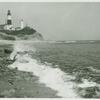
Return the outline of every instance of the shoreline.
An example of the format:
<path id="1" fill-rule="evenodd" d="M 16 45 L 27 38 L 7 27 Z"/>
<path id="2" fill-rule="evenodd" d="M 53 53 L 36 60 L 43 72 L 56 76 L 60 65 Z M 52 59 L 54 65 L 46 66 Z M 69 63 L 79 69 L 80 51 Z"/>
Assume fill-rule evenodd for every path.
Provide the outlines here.
<path id="1" fill-rule="evenodd" d="M 35 76 L 30 72 L 28 72 L 20 71 L 16 69 L 11 69 L 7 67 L 9 65 L 13 63 L 13 61 L 11 61 L 8 59 L 13 49 L 11 44 L 2 44 L 1 46 L 0 44 L 0 49 L 2 52 L 0 54 L 0 64 L 1 62 L 0 67 L 1 67 L 0 70 L 0 98 L 23 98 L 27 97 L 32 98 L 59 98 L 59 96 L 56 96 L 57 93 L 58 92 L 53 90 L 48 87 L 47 87 L 43 84 L 39 83 L 38 79 L 39 78 Z M 8 52 L 6 52 L 5 53 L 5 48 L 6 50 L 7 51 L 8 49 Z"/>

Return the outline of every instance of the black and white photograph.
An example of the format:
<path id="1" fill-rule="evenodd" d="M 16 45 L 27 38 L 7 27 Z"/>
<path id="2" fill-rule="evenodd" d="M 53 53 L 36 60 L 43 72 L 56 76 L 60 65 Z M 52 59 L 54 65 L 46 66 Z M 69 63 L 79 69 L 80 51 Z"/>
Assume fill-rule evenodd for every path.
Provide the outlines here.
<path id="1" fill-rule="evenodd" d="M 83 99 L 90 98 L 100 98 L 100 2 L 0 2 L 0 98 L 59 98 L 85 98 Z"/>

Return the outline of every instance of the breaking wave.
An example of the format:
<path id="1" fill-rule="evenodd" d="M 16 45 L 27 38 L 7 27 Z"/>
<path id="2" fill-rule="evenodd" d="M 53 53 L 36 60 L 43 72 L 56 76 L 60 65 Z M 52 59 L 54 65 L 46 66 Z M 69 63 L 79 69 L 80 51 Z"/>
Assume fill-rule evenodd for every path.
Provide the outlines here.
<path id="1" fill-rule="evenodd" d="M 80 97 L 76 91 L 75 92 L 76 87 L 80 87 L 82 88 L 89 87 L 87 86 L 93 87 L 97 85 L 96 84 L 91 82 L 91 86 L 90 85 L 90 84 L 87 80 L 83 80 L 83 83 L 81 84 L 76 84 L 76 83 L 72 81 L 73 79 L 74 81 L 75 77 L 67 74 L 68 73 L 65 73 L 58 68 L 53 68 L 49 65 L 45 64 L 42 64 L 38 61 L 32 58 L 31 54 L 34 53 L 35 53 L 36 49 L 33 46 L 26 43 L 16 42 L 14 46 L 14 50 L 10 56 L 10 59 L 16 59 L 14 63 L 9 66 L 12 68 L 16 68 L 17 66 L 18 70 L 23 71 L 30 72 L 34 73 L 32 74 L 36 76 L 39 78 L 39 82 L 44 84 L 48 87 L 52 89 L 57 91 L 57 95 L 63 97 L 74 98 L 78 98 Z"/>
<path id="2" fill-rule="evenodd" d="M 18 70 L 30 72 L 33 72 L 33 74 L 39 77 L 39 81 L 40 83 L 44 83 L 46 86 L 51 88 L 52 89 L 57 91 L 58 92 L 57 94 L 58 96 L 67 97 L 77 97 L 79 96 L 75 93 L 74 88 L 75 84 L 69 80 L 75 79 L 73 78 L 75 77 L 66 74 L 63 72 L 58 68 L 53 68 L 49 66 L 41 64 L 40 62 L 32 58 L 30 52 L 31 52 L 35 53 L 36 49 L 30 46 L 23 43 L 22 44 L 17 42 L 14 46 L 14 50 L 10 56 L 10 60 L 11 59 L 13 60 L 16 55 L 16 59 L 15 57 L 16 61 L 11 65 L 9 66 L 12 68 L 16 68 L 17 66 Z"/>

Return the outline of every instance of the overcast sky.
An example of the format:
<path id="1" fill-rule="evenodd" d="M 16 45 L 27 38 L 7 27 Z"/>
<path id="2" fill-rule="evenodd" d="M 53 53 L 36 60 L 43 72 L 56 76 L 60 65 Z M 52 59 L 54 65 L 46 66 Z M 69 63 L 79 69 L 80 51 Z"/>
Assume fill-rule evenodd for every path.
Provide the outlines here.
<path id="1" fill-rule="evenodd" d="M 41 2 L 43 3 L 0 3 L 0 24 L 4 23 L 6 19 L 7 11 L 8 9 L 11 10 L 14 25 L 20 26 L 20 20 L 22 19 L 24 20 L 24 24 L 27 24 L 31 26 L 43 35 L 46 40 L 96 40 L 100 39 L 100 3 L 45 3 Z"/>

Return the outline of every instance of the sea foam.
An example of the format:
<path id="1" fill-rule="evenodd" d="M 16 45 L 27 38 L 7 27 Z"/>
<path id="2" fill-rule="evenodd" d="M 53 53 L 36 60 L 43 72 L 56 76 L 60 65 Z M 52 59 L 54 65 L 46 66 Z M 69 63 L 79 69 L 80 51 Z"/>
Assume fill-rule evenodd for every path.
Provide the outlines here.
<path id="1" fill-rule="evenodd" d="M 38 61 L 37 60 L 32 58 L 31 54 L 34 53 L 35 53 L 36 49 L 34 48 L 33 44 L 32 44 L 29 42 L 25 42 L 21 41 L 23 42 L 15 42 L 14 46 L 12 47 L 14 48 L 13 51 L 10 56 L 10 59 L 16 59 L 16 61 L 8 67 L 12 68 L 16 68 L 17 66 L 18 70 L 23 71 L 30 72 L 34 73 L 32 74 L 36 76 L 39 78 L 39 82 L 44 84 L 48 87 L 56 91 L 57 91 L 57 95 L 62 97 L 73 98 L 78 98 L 82 97 L 78 95 L 81 95 L 77 92 L 77 88 L 80 88 L 85 89 L 89 87 L 100 87 L 100 85 L 94 82 L 90 81 L 89 81 L 86 79 L 82 79 L 82 83 L 76 83 L 73 81 L 71 81 L 76 79 L 74 78 L 78 78 L 71 75 L 69 75 L 61 70 L 61 69 L 57 68 L 53 68 L 51 63 L 51 65 L 47 63 L 43 64 Z M 84 94 L 82 91 L 82 95 Z M 92 69 L 91 69 L 91 70 L 95 71 Z"/>
<path id="2" fill-rule="evenodd" d="M 16 55 L 16 61 L 12 64 L 9 66 L 12 68 L 16 68 L 17 66 L 18 70 L 30 72 L 33 72 L 33 75 L 37 76 L 38 78 L 39 76 L 39 82 L 44 84 L 48 87 L 52 89 L 57 91 L 57 95 L 63 97 L 67 97 L 74 98 L 79 97 L 76 93 L 74 89 L 76 85 L 75 83 L 70 80 L 74 79 L 74 77 L 70 75 L 68 75 L 62 71 L 58 68 L 52 68 L 51 66 L 39 63 L 37 60 L 33 59 L 29 53 L 31 51 L 33 51 L 33 54 L 36 50 L 36 49 L 27 44 L 22 43 L 18 43 L 18 41 L 14 46 L 14 50 L 10 56 L 11 60 L 12 58 L 13 60 Z M 23 53 L 24 52 L 26 53 Z"/>

